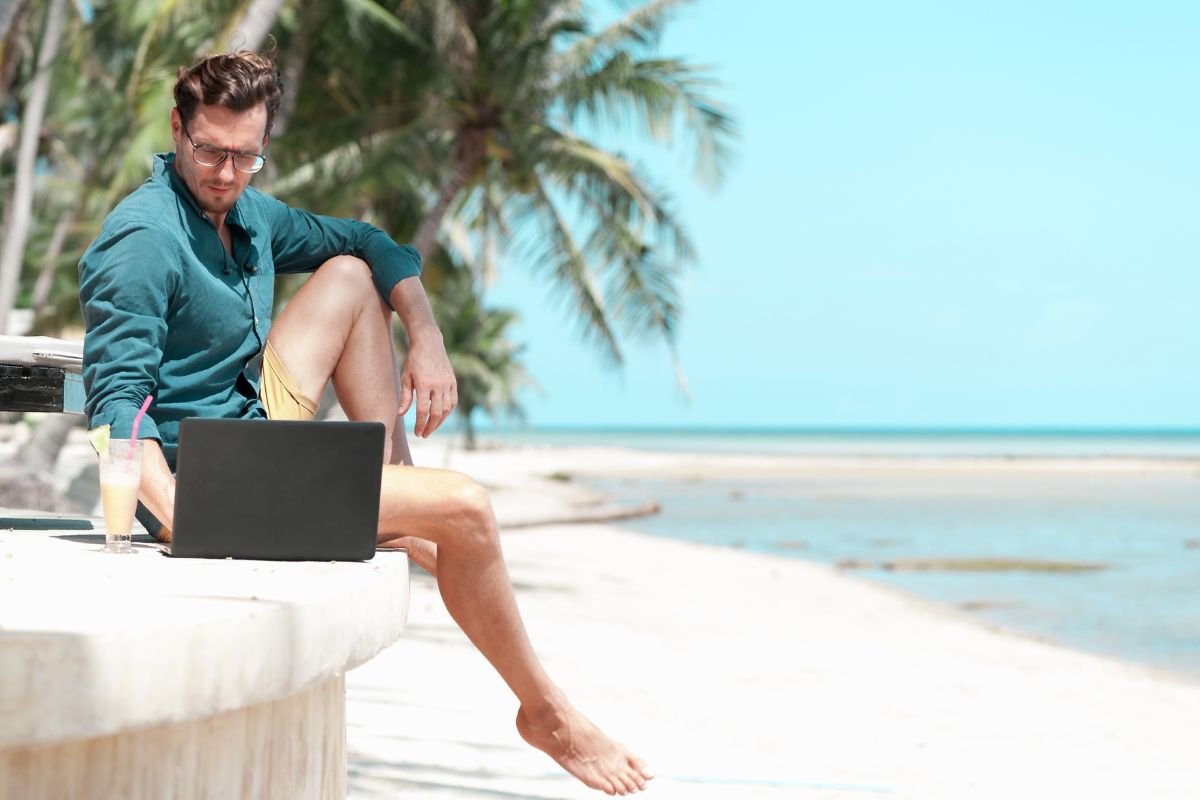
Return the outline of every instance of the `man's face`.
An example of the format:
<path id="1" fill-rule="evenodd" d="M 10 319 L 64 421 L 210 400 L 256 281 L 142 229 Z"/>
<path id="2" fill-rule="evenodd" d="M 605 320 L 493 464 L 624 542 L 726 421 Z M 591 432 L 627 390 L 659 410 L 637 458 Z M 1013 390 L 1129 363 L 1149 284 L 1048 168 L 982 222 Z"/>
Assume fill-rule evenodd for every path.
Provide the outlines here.
<path id="1" fill-rule="evenodd" d="M 221 217 L 229 211 L 249 183 L 252 175 L 235 169 L 232 155 L 227 156 L 218 166 L 204 166 L 194 160 L 192 143 L 206 145 L 240 154 L 260 154 L 265 151 L 267 114 L 265 104 L 261 104 L 249 110 L 238 112 L 216 105 L 201 105 L 185 127 L 177 108 L 171 111 L 171 122 L 176 156 L 174 165 L 201 208 L 210 215 Z"/>

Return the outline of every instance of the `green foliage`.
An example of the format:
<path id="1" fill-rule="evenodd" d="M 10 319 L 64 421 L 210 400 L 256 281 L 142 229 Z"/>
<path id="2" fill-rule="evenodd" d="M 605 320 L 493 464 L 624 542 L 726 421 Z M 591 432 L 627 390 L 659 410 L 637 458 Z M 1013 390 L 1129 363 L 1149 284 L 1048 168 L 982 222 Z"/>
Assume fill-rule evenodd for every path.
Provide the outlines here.
<path id="1" fill-rule="evenodd" d="M 651 0 L 598 27 L 579 0 L 294 0 L 285 3 L 272 29 L 289 93 L 273 133 L 268 168 L 255 182 L 293 205 L 370 221 L 400 240 L 416 240 L 427 256 L 426 274 L 460 381 L 464 417 L 516 409 L 515 388 L 528 380 L 506 336 L 512 313 L 486 309 L 481 298 L 499 268 L 526 268 L 546 282 L 581 335 L 611 364 L 621 363 L 623 342 L 654 336 L 673 348 L 680 315 L 679 278 L 696 253 L 668 195 L 608 143 L 640 138 L 692 147 L 698 176 L 716 182 L 727 167 L 734 122 L 711 96 L 715 83 L 702 67 L 656 53 L 663 29 L 688 0 Z M 55 268 L 39 328 L 52 332 L 77 315 L 74 265 L 111 207 L 146 178 L 152 154 L 170 148 L 168 114 L 177 67 L 230 45 L 248 0 L 96 0 L 94 19 L 84 20 L 73 5 L 57 63 L 42 145 L 35 226 L 26 257 L 22 297 L 29 298 L 43 262 Z M 0 40 L 0 65 L 18 90 L 5 95 L 0 124 L 21 118 L 21 88 L 31 78 L 40 3 L 18 0 L 19 24 Z M 11 153 L 0 150 L 0 191 L 7 195 L 12 172 Z M 55 245 L 56 226 L 66 232 Z"/>
<path id="2" fill-rule="evenodd" d="M 381 2 L 405 23 L 404 34 L 380 26 L 363 45 L 373 53 L 368 70 L 359 73 L 334 20 L 324 27 L 319 69 L 320 81 L 306 79 L 286 143 L 289 165 L 276 187 L 289 201 L 333 203 L 336 212 L 366 217 L 431 253 L 436 242 L 478 265 L 484 287 L 498 261 L 532 270 L 548 283 L 583 336 L 612 364 L 622 362 L 622 340 L 657 335 L 672 347 L 680 313 L 678 285 L 682 269 L 695 258 L 694 249 L 665 192 L 654 187 L 629 160 L 582 133 L 642 134 L 668 142 L 677 130 L 694 140 L 697 173 L 714 181 L 725 171 L 734 130 L 732 120 L 708 94 L 714 84 L 704 71 L 681 60 L 652 56 L 660 34 L 682 0 L 651 2 L 594 31 L 580 3 L 561 0 Z"/>
<path id="3" fill-rule="evenodd" d="M 515 312 L 484 307 L 475 281 L 469 270 L 461 267 L 444 276 L 434 299 L 434 308 L 458 382 L 459 405 L 458 420 L 464 429 L 468 449 L 475 446 L 474 419 L 476 412 L 484 412 L 495 420 L 503 415 L 520 420 L 525 418 L 517 398 L 521 388 L 537 386 L 520 361 L 523 347 L 515 345 L 508 337 L 509 328 L 517 319 Z"/>

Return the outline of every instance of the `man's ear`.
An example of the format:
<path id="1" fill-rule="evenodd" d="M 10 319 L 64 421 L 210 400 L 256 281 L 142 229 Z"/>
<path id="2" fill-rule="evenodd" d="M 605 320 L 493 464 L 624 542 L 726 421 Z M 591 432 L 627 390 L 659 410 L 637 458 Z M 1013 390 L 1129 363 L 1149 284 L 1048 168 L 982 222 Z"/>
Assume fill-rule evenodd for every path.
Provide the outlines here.
<path id="1" fill-rule="evenodd" d="M 177 107 L 173 107 L 170 112 L 170 120 L 172 136 L 176 145 L 178 145 L 183 131 L 182 119 Z"/>

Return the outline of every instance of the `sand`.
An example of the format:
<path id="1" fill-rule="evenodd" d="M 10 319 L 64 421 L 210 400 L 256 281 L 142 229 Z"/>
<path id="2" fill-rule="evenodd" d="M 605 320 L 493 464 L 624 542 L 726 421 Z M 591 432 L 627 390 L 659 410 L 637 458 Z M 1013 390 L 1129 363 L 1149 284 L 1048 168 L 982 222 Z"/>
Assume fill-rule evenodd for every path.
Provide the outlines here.
<path id="1" fill-rule="evenodd" d="M 465 455 L 418 442 L 417 463 L 462 469 L 492 487 L 510 571 L 532 640 L 550 672 L 582 710 L 646 758 L 659 774 L 645 796 L 663 798 L 1090 798 L 1200 798 L 1200 772 L 1192 738 L 1200 714 L 1200 686 L 1142 667 L 1074 651 L 987 627 L 960 614 L 814 563 L 642 536 L 607 524 L 538 525 L 602 503 L 594 494 L 546 476 L 553 473 L 586 474 L 816 474 L 829 469 L 1081 469 L 1185 472 L 1196 467 L 1176 462 L 1131 463 L 995 462 L 908 465 L 857 460 L 777 460 L 734 456 L 703 459 L 608 450 L 535 448 Z M 450 620 L 430 578 L 415 578 L 408 628 L 397 644 L 348 676 L 350 781 L 352 798 L 598 798 L 520 740 L 511 722 L 517 708 L 511 694 Z"/>

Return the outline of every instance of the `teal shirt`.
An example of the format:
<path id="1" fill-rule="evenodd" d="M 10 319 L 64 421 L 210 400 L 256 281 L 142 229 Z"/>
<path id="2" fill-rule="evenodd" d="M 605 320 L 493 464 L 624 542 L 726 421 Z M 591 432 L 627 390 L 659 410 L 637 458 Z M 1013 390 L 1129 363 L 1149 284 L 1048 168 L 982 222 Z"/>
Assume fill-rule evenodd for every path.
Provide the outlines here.
<path id="1" fill-rule="evenodd" d="M 79 263 L 80 295 L 85 325 L 83 373 L 90 427 L 111 424 L 113 438 L 128 438 L 138 409 L 148 393 L 155 396 L 137 436 L 160 441 L 169 464 L 174 464 L 180 422 L 186 417 L 265 418 L 258 396 L 261 355 L 270 327 L 275 275 L 311 271 L 333 256 L 354 255 L 370 264 L 376 286 L 385 301 L 398 281 L 420 274 L 420 256 L 412 246 L 399 246 L 381 231 L 366 223 L 318 215 L 295 209 L 248 186 L 226 218 L 233 240 L 232 256 L 224 247 L 212 222 L 204 215 L 173 166 L 174 154 L 156 155 L 152 176 L 112 211 Z"/>

